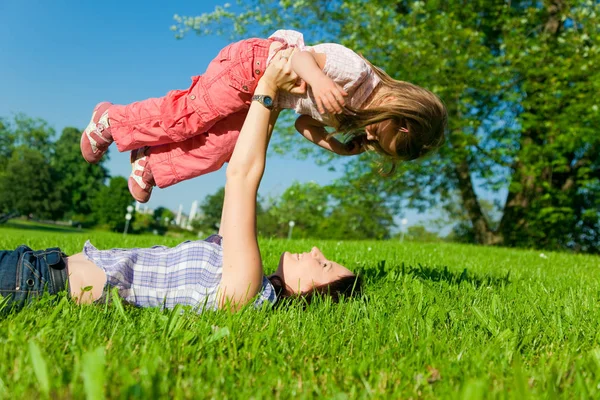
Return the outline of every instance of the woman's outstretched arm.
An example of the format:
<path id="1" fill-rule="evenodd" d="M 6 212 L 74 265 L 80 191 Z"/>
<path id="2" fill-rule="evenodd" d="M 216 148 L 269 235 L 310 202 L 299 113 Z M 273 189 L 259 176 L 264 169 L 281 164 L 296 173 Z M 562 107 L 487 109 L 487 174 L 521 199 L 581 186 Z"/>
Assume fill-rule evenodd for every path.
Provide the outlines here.
<path id="1" fill-rule="evenodd" d="M 267 149 L 273 127 L 279 114 L 279 110 L 270 110 L 257 101 L 253 101 L 241 131 L 227 169 L 225 192 L 220 232 L 223 237 L 223 272 L 221 284 L 221 296 L 220 307 L 235 310 L 247 303 L 258 293 L 261 287 L 263 275 L 262 263 L 257 240 L 256 227 L 256 205 L 257 191 L 264 172 Z M 274 99 L 279 88 L 290 90 L 295 84 L 297 76 L 292 70 L 290 63 L 285 57 L 291 55 L 292 49 L 281 52 L 282 57 L 272 62 L 259 82 L 254 94 L 269 96 Z"/>

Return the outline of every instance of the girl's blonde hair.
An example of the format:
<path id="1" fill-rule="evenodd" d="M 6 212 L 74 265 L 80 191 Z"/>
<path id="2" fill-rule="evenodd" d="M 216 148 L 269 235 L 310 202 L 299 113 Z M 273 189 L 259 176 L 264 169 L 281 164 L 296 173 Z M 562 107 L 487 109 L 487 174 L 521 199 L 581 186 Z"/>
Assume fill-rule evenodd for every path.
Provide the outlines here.
<path id="1" fill-rule="evenodd" d="M 349 134 L 354 140 L 358 139 L 365 148 L 375 151 L 391 159 L 393 163 L 391 173 L 395 168 L 395 160 L 413 160 L 419 158 L 436 149 L 444 143 L 448 117 L 446 108 L 440 99 L 434 94 L 428 90 L 407 82 L 395 80 L 381 69 L 373 65 L 365 59 L 367 63 L 379 77 L 383 86 L 375 95 L 371 101 L 374 106 L 364 109 L 354 109 L 346 107 L 347 113 L 336 115 L 338 126 L 337 131 Z M 377 141 L 367 141 L 365 135 L 365 128 L 369 125 L 382 122 L 390 119 L 397 129 L 397 134 L 395 154 L 391 155 L 385 152 Z"/>

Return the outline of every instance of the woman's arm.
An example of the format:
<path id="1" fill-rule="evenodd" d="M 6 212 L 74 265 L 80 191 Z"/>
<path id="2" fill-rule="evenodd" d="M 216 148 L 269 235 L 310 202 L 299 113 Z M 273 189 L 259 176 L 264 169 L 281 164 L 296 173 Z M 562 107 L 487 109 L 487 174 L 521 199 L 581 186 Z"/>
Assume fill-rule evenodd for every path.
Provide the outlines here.
<path id="1" fill-rule="evenodd" d="M 305 138 L 323 148 L 334 153 L 341 155 L 356 155 L 365 151 L 363 147 L 356 145 L 352 146 L 341 142 L 335 138 L 330 136 L 326 130 L 325 125 L 309 116 L 305 115 L 301 115 L 295 122 L 295 126 L 298 132 L 302 134 Z"/>
<path id="2" fill-rule="evenodd" d="M 279 111 L 268 109 L 257 101 L 253 101 L 251 105 L 227 168 L 225 192 L 220 232 L 223 237 L 223 271 L 220 296 L 220 307 L 236 310 L 252 299 L 260 291 L 263 275 L 263 268 L 256 235 L 256 203 L 257 191 L 264 171 L 267 147 Z M 281 57 L 270 64 L 255 90 L 255 94 L 275 97 L 278 87 L 289 90 L 294 87 L 297 76 L 291 69 L 291 64 Z M 284 57 L 291 54 L 293 50 L 281 52 Z"/>

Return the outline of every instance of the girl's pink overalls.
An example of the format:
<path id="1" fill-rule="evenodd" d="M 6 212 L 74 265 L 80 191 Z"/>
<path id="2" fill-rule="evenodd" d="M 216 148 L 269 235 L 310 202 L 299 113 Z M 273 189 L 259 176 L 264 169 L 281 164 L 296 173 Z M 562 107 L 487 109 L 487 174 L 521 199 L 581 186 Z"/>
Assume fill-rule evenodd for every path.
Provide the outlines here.
<path id="1" fill-rule="evenodd" d="M 165 97 L 149 99 L 127 105 L 113 105 L 108 110 L 111 132 L 120 153 L 146 146 L 150 146 L 147 159 L 156 183 L 161 188 L 217 170 L 230 159 L 250 104 L 253 93 L 260 78 L 265 71 L 271 39 L 247 39 L 229 45 L 220 51 L 217 57 L 211 62 L 203 75 L 192 78 L 190 89 L 170 91 Z"/>

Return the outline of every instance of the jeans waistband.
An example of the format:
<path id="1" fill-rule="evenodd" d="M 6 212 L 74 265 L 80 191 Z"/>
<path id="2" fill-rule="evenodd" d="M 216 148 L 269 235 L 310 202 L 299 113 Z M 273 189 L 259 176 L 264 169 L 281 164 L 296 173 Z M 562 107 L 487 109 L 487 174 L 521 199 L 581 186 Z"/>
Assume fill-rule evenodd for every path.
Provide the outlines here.
<path id="1" fill-rule="evenodd" d="M 60 254 L 57 258 L 56 262 L 51 262 L 52 255 L 46 257 L 49 267 L 50 276 L 51 278 L 53 287 L 56 292 L 59 292 L 66 289 L 68 294 L 70 298 L 70 286 L 68 283 L 68 268 L 65 254 Z"/>
<path id="2" fill-rule="evenodd" d="M 51 285 L 49 289 L 49 294 L 56 294 L 66 289 L 69 296 L 70 294 L 70 288 L 68 284 L 68 279 L 67 256 L 58 248 L 49 248 L 45 250 L 32 253 L 37 257 L 44 259 L 48 267 L 48 271 L 50 279 Z"/>

